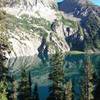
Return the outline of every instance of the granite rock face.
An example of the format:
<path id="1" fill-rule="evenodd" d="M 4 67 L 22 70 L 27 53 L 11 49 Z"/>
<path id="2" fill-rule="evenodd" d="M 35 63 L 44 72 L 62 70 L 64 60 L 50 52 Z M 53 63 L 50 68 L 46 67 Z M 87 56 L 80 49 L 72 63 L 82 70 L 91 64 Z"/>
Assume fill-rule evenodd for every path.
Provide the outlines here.
<path id="1" fill-rule="evenodd" d="M 52 30 L 52 26 L 55 21 L 55 20 L 57 17 L 57 11 L 55 10 L 57 6 L 57 5 L 54 0 L 16 0 L 8 0 L 10 1 L 5 1 L 4 5 L 0 8 L 7 12 L 6 16 L 7 15 L 6 19 L 4 19 L 7 23 L 8 24 L 7 26 L 6 33 L 12 46 L 12 49 L 10 55 L 6 55 L 11 58 L 12 57 L 32 56 L 34 56 L 36 53 L 39 57 L 43 57 L 42 58 L 46 55 L 52 53 L 54 53 L 56 49 L 63 51 L 61 52 L 66 52 L 70 50 L 69 46 L 68 45 L 65 40 L 62 24 L 56 27 L 53 26 L 57 31 Z M 52 37 L 51 35 L 52 33 Z"/>
<path id="2" fill-rule="evenodd" d="M 12 52 L 7 56 L 12 57 L 29 56 L 33 56 L 36 54 L 43 59 L 47 57 L 48 54 L 53 53 L 57 50 L 61 50 L 63 52 L 67 52 L 71 50 L 80 51 L 84 51 L 88 50 L 94 52 L 99 51 L 100 45 L 99 47 L 100 38 L 100 34 L 99 36 L 100 30 L 100 11 L 100 7 L 93 5 L 87 0 L 65 0 L 61 3 L 57 4 L 55 0 L 5 0 L 1 0 L 1 2 L 0 9 L 6 12 L 6 18 L 2 19 L 1 20 L 5 22 L 7 26 L 5 32 L 8 37 L 13 49 L 11 50 Z M 0 26 L 3 26 L 1 22 Z"/>

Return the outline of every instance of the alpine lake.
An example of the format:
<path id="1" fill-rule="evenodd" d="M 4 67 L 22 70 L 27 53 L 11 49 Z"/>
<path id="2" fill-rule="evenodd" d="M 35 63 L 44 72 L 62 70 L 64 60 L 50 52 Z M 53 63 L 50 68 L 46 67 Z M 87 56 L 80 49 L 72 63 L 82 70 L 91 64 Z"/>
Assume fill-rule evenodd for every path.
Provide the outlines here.
<path id="1" fill-rule="evenodd" d="M 27 77 L 31 76 L 31 91 L 33 94 L 34 87 L 36 83 L 38 84 L 38 88 L 37 90 L 39 95 L 39 99 L 42 100 L 46 100 L 49 95 L 49 87 L 52 86 L 52 80 L 49 79 L 49 75 L 51 72 L 51 67 L 49 62 L 50 62 L 49 58 L 53 56 L 52 55 L 46 59 L 45 60 L 41 59 L 37 56 L 36 55 L 33 57 L 30 56 L 28 57 L 10 58 L 6 63 L 6 67 L 7 65 L 9 70 L 9 75 L 14 77 L 16 81 L 16 85 L 21 79 L 21 70 L 25 69 L 26 73 L 27 73 Z M 90 66 L 91 68 L 89 70 L 93 69 L 92 70 L 92 75 L 93 79 L 92 81 L 93 85 L 94 97 L 98 97 L 99 94 L 98 94 L 100 90 L 98 90 L 100 86 L 100 54 L 96 54 L 96 53 L 91 54 L 79 53 L 80 54 L 74 53 L 69 53 L 64 55 L 64 66 L 62 66 L 64 71 L 64 83 L 68 83 L 66 82 L 71 81 L 72 83 L 73 100 L 80 100 L 81 92 L 82 92 L 81 87 L 83 83 L 81 81 L 82 78 L 85 77 L 84 69 L 86 68 L 85 65 L 86 62 L 89 62 L 91 66 Z M 98 100 L 100 99 L 96 99 L 94 100 Z"/>

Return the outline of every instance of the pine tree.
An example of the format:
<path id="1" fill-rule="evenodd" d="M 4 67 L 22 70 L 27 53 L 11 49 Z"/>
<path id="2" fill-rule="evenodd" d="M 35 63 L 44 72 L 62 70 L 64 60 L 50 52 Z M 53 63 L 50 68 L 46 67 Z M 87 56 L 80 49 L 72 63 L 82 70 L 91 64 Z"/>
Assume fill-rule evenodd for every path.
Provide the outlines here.
<path id="1" fill-rule="evenodd" d="M 21 71 L 21 81 L 19 83 L 19 87 L 18 89 L 19 93 L 19 97 L 18 95 L 19 100 L 30 100 L 30 88 L 27 74 L 25 70 L 23 68 Z"/>
<path id="2" fill-rule="evenodd" d="M 8 37 L 6 33 L 7 29 L 6 31 L 7 25 L 5 24 L 6 22 L 5 23 L 6 16 L 6 12 L 5 11 L 1 11 L 0 9 L 0 21 L 3 21 L 1 22 L 0 23 L 0 100 L 8 100 L 7 94 L 8 95 L 7 91 L 8 87 L 8 80 L 9 82 L 8 77 L 8 67 L 7 69 L 4 65 L 4 63 L 7 58 L 5 56 L 5 52 L 3 51 L 8 51 L 9 54 L 10 52 L 9 48 L 10 50 L 10 42 L 8 41 Z M 1 6 L 4 1 L 2 0 L 1 0 L 0 5 Z"/>
<path id="3" fill-rule="evenodd" d="M 38 84 L 36 82 L 34 89 L 33 100 L 39 100 L 38 88 Z"/>
<path id="4" fill-rule="evenodd" d="M 3 81 L 0 82 L 0 100 L 8 100 L 7 95 L 7 90 L 6 92 L 7 88 L 7 82 L 3 80 Z"/>
<path id="5" fill-rule="evenodd" d="M 15 80 L 14 79 L 12 83 L 13 85 L 13 100 L 17 100 L 17 91 L 16 86 L 17 84 Z"/>
<path id="6" fill-rule="evenodd" d="M 72 100 L 72 95 L 73 97 L 72 90 L 72 81 L 71 80 L 66 83 L 65 94 L 65 100 Z"/>
<path id="7" fill-rule="evenodd" d="M 7 88 L 8 95 L 7 93 L 8 100 L 17 100 L 17 83 L 15 79 L 13 78 L 15 77 L 9 77 L 8 81 L 9 79 L 8 86 L 8 90 Z M 9 89 L 9 87 L 10 87 L 10 88 Z"/>
<path id="8" fill-rule="evenodd" d="M 85 75 L 82 81 L 82 87 L 81 85 L 82 89 L 82 95 L 81 100 L 94 100 L 93 91 L 94 91 L 93 80 L 93 67 L 90 61 L 90 59 L 88 56 L 86 60 L 85 58 L 85 62 L 84 71 Z"/>
<path id="9" fill-rule="evenodd" d="M 56 52 L 56 54 L 54 54 L 50 60 L 51 70 L 51 72 L 49 76 L 49 79 L 53 81 L 51 82 L 53 82 L 51 87 L 50 88 L 50 94 L 47 100 L 63 100 L 64 98 L 64 92 L 63 88 L 64 74 L 63 68 L 64 62 L 63 56 L 60 52 Z"/>
<path id="10" fill-rule="evenodd" d="M 5 55 L 3 51 L 4 50 L 8 48 L 8 47 L 0 42 L 0 100 L 8 100 L 7 95 L 8 94 L 7 91 L 8 84 L 7 83 L 7 76 L 8 70 L 6 67 L 5 69 L 4 62 L 6 59 Z"/>
<path id="11" fill-rule="evenodd" d="M 29 79 L 28 77 L 29 82 L 29 86 L 30 96 L 32 99 L 32 85 L 31 76 L 31 72 L 29 70 L 29 77 L 28 75 Z"/>

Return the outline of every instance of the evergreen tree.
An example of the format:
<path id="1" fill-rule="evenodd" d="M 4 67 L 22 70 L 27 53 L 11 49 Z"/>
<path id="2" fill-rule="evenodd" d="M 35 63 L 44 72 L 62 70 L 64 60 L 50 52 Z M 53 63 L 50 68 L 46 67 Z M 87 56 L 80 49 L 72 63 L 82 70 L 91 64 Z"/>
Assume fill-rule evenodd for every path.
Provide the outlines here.
<path id="1" fill-rule="evenodd" d="M 94 97 L 95 95 L 94 100 L 100 100 L 100 56 L 98 55 L 95 59 L 96 64 L 95 62 L 96 71 L 96 75 L 94 77 L 96 85 L 95 87 L 94 95 Z"/>
<path id="2" fill-rule="evenodd" d="M 11 46 L 10 47 L 10 42 L 8 41 L 8 37 L 6 33 L 7 29 L 6 31 L 7 25 L 5 21 L 6 17 L 6 15 L 7 15 L 5 11 L 0 10 L 0 100 L 8 100 L 7 94 L 9 93 L 7 92 L 8 86 L 8 81 L 9 81 L 8 77 L 9 79 L 8 74 L 8 67 L 7 69 L 4 65 L 4 63 L 7 58 L 5 56 L 5 52 L 3 51 L 8 51 L 9 54 L 10 52 L 10 50 L 9 50 Z M 4 0 L 1 0 L 0 2 L 0 6 L 3 4 Z"/>
<path id="3" fill-rule="evenodd" d="M 14 79 L 12 83 L 13 85 L 13 100 L 17 100 L 17 92 L 16 85 L 17 85 L 15 80 Z"/>
<path id="4" fill-rule="evenodd" d="M 7 95 L 7 86 L 8 88 L 7 80 L 7 76 L 8 70 L 6 67 L 5 69 L 4 62 L 6 59 L 5 55 L 3 51 L 8 48 L 8 46 L 3 44 L 2 43 L 0 40 L 0 100 L 8 100 Z"/>
<path id="5" fill-rule="evenodd" d="M 72 100 L 72 95 L 73 97 L 72 90 L 72 81 L 71 80 L 66 83 L 65 94 L 65 100 Z"/>
<path id="6" fill-rule="evenodd" d="M 8 90 L 7 88 L 8 95 L 7 93 L 8 100 L 17 100 L 17 86 L 16 88 L 17 84 L 15 83 L 17 83 L 14 79 L 13 77 L 9 77 L 8 81 L 9 79 L 8 86 Z"/>
<path id="7" fill-rule="evenodd" d="M 30 88 L 27 74 L 25 70 L 23 68 L 21 71 L 21 81 L 19 83 L 19 87 L 18 89 L 19 93 L 19 97 L 18 95 L 19 100 L 30 100 L 31 96 L 30 98 Z"/>
<path id="8" fill-rule="evenodd" d="M 86 60 L 85 58 L 85 62 L 84 71 L 85 75 L 82 81 L 82 87 L 81 85 L 82 89 L 82 95 L 81 100 L 94 100 L 93 91 L 94 91 L 93 80 L 93 67 L 90 61 L 90 59 L 88 56 Z"/>
<path id="9" fill-rule="evenodd" d="M 64 63 L 63 55 L 59 52 L 56 52 L 56 54 L 54 54 L 50 60 L 51 70 L 51 72 L 49 76 L 49 79 L 53 81 L 51 82 L 53 82 L 51 87 L 50 88 L 50 94 L 48 98 L 46 99 L 49 100 L 63 100 L 64 98 L 64 91 L 63 87 L 64 75 L 63 67 Z"/>
<path id="10" fill-rule="evenodd" d="M 31 76 L 31 72 L 29 70 L 29 77 L 28 75 L 29 79 L 28 77 L 29 82 L 29 86 L 30 96 L 32 99 L 32 87 Z"/>
<path id="11" fill-rule="evenodd" d="M 36 82 L 34 89 L 33 100 L 39 100 L 38 88 L 38 84 Z"/>
<path id="12" fill-rule="evenodd" d="M 3 80 L 3 81 L 0 82 L 0 100 L 8 100 L 7 95 L 7 90 L 6 92 L 7 88 L 7 82 Z"/>

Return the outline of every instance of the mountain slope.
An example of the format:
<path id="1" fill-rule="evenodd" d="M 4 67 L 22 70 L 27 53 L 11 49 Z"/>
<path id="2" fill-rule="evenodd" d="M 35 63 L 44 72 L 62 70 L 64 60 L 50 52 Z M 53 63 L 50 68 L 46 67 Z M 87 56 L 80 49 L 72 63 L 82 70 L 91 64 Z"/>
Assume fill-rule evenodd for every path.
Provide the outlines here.
<path id="1" fill-rule="evenodd" d="M 4 33 L 6 32 L 7 37 L 8 35 L 8 40 L 9 40 L 12 46 L 11 54 L 10 52 L 10 57 L 28 56 L 32 56 L 36 54 L 41 57 L 45 57 L 46 54 L 55 52 L 56 49 L 54 48 L 57 48 L 62 51 L 65 52 L 65 51 L 69 51 L 69 47 L 66 42 L 64 38 L 63 34 L 62 32 L 62 37 L 58 36 L 60 35 L 56 35 L 57 33 L 52 30 L 51 27 L 53 23 L 53 21 L 57 18 L 56 13 L 56 12 L 50 5 L 49 7 L 40 2 L 39 1 L 37 5 L 31 7 L 34 8 L 29 10 L 29 5 L 27 9 L 22 8 L 17 8 L 17 4 L 18 3 L 15 3 L 16 5 L 13 7 L 8 3 L 10 5 L 1 7 L 1 11 L 0 11 L 2 15 L 0 21 L 1 21 L 0 25 L 2 26 L 1 29 L 2 29 L 0 35 L 3 31 Z M 24 5 L 25 4 L 20 5 L 21 4 L 20 0 L 18 5 L 22 6 L 26 6 L 26 4 Z M 52 4 L 51 1 L 47 4 Z M 6 17 L 2 19 L 3 16 L 5 16 Z M 58 29 L 62 31 L 62 26 L 61 29 Z M 6 11 L 2 11 L 2 9 L 4 10 Z M 46 2 L 48 1 L 43 0 Z M 28 0 L 27 3 L 29 3 Z M 49 44 L 49 49 L 48 47 Z"/>
<path id="2" fill-rule="evenodd" d="M 83 1 L 79 0 L 66 0 L 60 4 L 58 4 L 59 9 L 63 11 L 64 12 L 62 12 L 57 9 L 57 5 L 55 1 L 56 0 L 11 0 L 7 1 L 1 0 L 2 1 L 0 7 L 0 34 L 2 38 L 1 32 L 2 34 L 6 33 L 6 35 L 12 47 L 10 57 L 27 56 L 32 56 L 36 54 L 42 59 L 47 59 L 47 55 L 50 53 L 54 53 L 57 50 L 61 50 L 62 52 L 75 51 L 80 51 L 85 52 L 83 51 L 95 52 L 99 52 L 100 48 L 100 7 L 95 6 L 88 2 L 88 0 Z"/>
<path id="3" fill-rule="evenodd" d="M 88 50 L 95 52 L 99 52 L 100 37 L 100 7 L 93 4 L 88 0 L 64 0 L 64 2 L 60 3 L 59 6 L 59 10 L 60 10 L 70 15 L 72 15 L 77 18 L 80 18 L 80 22 L 79 22 L 82 28 L 84 36 L 84 42 L 83 40 L 84 44 L 83 42 L 84 49 L 85 51 Z M 77 47 L 76 49 L 78 49 Z"/>

